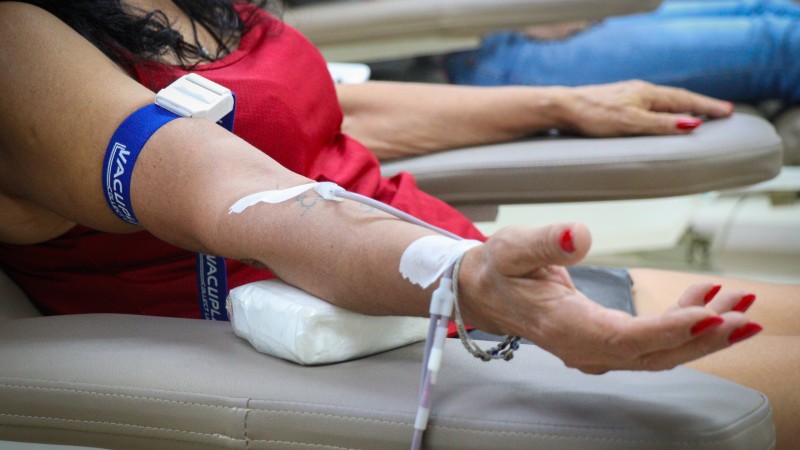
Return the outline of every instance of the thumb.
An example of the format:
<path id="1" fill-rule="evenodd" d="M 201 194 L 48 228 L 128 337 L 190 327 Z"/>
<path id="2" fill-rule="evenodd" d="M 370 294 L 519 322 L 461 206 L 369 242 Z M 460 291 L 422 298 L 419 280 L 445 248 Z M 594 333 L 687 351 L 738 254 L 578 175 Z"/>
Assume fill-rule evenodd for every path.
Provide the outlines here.
<path id="1" fill-rule="evenodd" d="M 499 273 L 509 276 L 522 276 L 538 268 L 552 265 L 563 266 L 576 264 L 585 257 L 591 247 L 591 235 L 585 225 L 577 223 L 552 225 L 540 228 L 512 227 L 504 228 L 495 233 L 487 242 L 486 250 Z"/>

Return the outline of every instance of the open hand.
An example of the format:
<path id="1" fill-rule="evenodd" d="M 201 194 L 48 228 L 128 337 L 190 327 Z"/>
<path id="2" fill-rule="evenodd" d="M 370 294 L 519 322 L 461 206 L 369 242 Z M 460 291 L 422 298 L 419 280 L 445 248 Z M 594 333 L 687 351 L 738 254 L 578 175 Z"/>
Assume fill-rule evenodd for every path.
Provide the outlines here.
<path id="1" fill-rule="evenodd" d="M 733 111 L 733 104 L 715 99 L 681 89 L 654 85 L 643 81 L 628 81 L 609 84 L 586 86 L 567 89 L 568 100 L 561 104 L 566 109 L 564 130 L 588 136 L 599 137 L 638 135 L 655 135 L 684 134 L 690 132 L 702 123 L 701 117 L 720 118 L 729 116 Z"/>
<path id="2" fill-rule="evenodd" d="M 472 249 L 465 255 L 459 279 L 461 308 L 467 322 L 491 333 L 522 336 L 559 357 L 569 366 L 587 373 L 601 373 L 611 370 L 664 370 L 728 347 L 734 331 L 751 323 L 744 314 L 733 310 L 742 298 L 742 293 L 725 293 L 718 295 L 706 305 L 706 300 L 714 294 L 715 288 L 710 282 L 689 286 L 672 309 L 660 315 L 633 317 L 626 313 L 605 308 L 591 301 L 575 289 L 563 265 L 576 263 L 584 257 L 590 245 L 590 236 L 585 226 L 574 224 L 547 227 L 539 229 L 521 228 L 507 228 L 498 232 L 483 246 Z"/>

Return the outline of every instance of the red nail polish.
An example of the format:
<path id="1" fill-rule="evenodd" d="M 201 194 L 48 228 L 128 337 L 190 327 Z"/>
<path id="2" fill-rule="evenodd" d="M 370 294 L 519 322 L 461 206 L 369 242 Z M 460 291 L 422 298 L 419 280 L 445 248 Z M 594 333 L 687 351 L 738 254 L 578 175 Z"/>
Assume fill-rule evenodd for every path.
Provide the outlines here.
<path id="1" fill-rule="evenodd" d="M 716 295 L 720 290 L 722 286 L 720 285 L 714 285 L 707 293 L 704 298 L 704 304 L 706 304 L 710 302 Z"/>
<path id="2" fill-rule="evenodd" d="M 559 242 L 560 247 L 567 253 L 574 253 L 575 249 L 572 233 L 571 229 L 567 229 L 563 231 L 560 237 Z"/>
<path id="3" fill-rule="evenodd" d="M 731 309 L 734 311 L 741 312 L 743 313 L 747 311 L 754 302 L 756 300 L 756 296 L 753 294 L 748 294 L 743 296 L 741 300 Z"/>
<path id="4" fill-rule="evenodd" d="M 728 341 L 731 345 L 742 341 L 751 337 L 760 332 L 763 328 L 759 325 L 753 322 L 750 322 L 733 331 L 729 336 Z"/>
<path id="5" fill-rule="evenodd" d="M 715 316 L 704 319 L 700 321 L 691 328 L 690 332 L 693 337 L 713 327 L 721 325 L 724 321 L 721 317 Z"/>
<path id="6" fill-rule="evenodd" d="M 683 130 L 691 130 L 696 128 L 703 122 L 699 119 L 691 118 L 681 118 L 677 120 L 676 125 L 677 128 Z"/>

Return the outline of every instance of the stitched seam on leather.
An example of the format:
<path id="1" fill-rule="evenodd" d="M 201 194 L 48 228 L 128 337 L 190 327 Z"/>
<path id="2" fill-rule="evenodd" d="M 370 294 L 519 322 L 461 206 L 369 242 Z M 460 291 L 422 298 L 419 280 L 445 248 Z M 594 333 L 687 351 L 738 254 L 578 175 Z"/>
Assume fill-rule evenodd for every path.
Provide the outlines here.
<path id="1" fill-rule="evenodd" d="M 563 424 L 541 421 L 534 422 L 509 419 L 510 420 L 492 420 L 475 417 L 442 417 L 435 413 L 431 413 L 431 419 L 446 419 L 458 421 L 465 421 L 473 423 L 477 426 L 489 427 L 493 425 L 506 425 L 510 424 L 534 426 L 544 426 L 561 429 L 574 429 L 600 431 L 627 431 L 636 430 L 636 428 L 584 426 Z M 263 413 L 275 413 L 315 415 L 326 417 L 334 417 L 339 419 L 360 420 L 397 425 L 406 425 L 411 422 L 405 422 L 363 418 L 352 415 L 354 411 L 363 411 L 389 413 L 406 413 L 402 411 L 381 410 L 362 408 L 343 408 L 349 415 L 308 411 L 297 411 L 293 410 L 257 408 L 250 405 L 248 411 Z M 310 402 L 280 401 L 270 401 L 270 403 L 296 405 L 302 407 L 335 407 L 336 405 L 323 404 Z M 762 402 L 740 419 L 730 425 L 733 426 L 742 420 L 746 420 L 761 409 L 766 401 L 762 398 Z M 720 430 L 714 429 L 710 430 L 699 430 L 695 432 L 686 432 L 683 434 L 689 434 L 713 432 Z M 444 428 L 472 430 L 473 429 L 454 426 L 437 425 Z"/>
<path id="2" fill-rule="evenodd" d="M 14 377 L 0 377 L 0 380 L 19 380 L 25 382 L 39 382 L 56 383 L 64 385 L 75 385 L 88 386 L 91 388 L 107 388 L 117 390 L 121 389 L 136 390 L 145 390 L 153 392 L 176 394 L 179 395 L 193 394 L 193 392 L 167 389 L 161 389 L 142 387 L 132 387 L 95 383 L 84 383 L 72 381 L 55 380 L 40 378 Z M 47 387 L 20 385 L 20 387 L 27 388 L 32 388 L 36 387 L 44 389 L 60 389 L 53 387 Z M 209 394 L 199 393 L 209 396 L 214 396 L 214 394 Z M 63 389 L 77 389 L 75 388 L 60 388 Z M 224 397 L 221 394 L 216 397 Z M 12 383 L 8 386 L 15 386 Z M 208 406 L 217 406 L 208 404 Z M 85 391 L 86 392 L 95 392 L 93 391 Z M 78 390 L 80 393 L 84 391 Z"/>
<path id="3" fill-rule="evenodd" d="M 141 400 L 148 400 L 157 402 L 227 409 L 240 407 L 207 404 L 124 394 L 104 393 L 75 389 L 4 384 L 0 384 L 1 387 L 24 390 L 37 390 L 58 391 Z M 314 412 L 265 409 L 255 409 L 248 404 L 244 409 L 246 416 L 253 412 L 305 415 L 312 415 L 335 418 L 341 420 L 358 421 L 407 426 L 407 422 L 392 421 Z M 222 435 L 164 428 L 152 427 L 120 423 L 57 418 L 44 416 L 29 416 L 0 413 L 0 416 L 56 420 L 70 422 L 104 424 L 183 433 L 210 436 L 220 436 Z M 484 434 L 501 434 L 550 436 L 563 439 L 567 438 L 555 434 L 534 432 L 478 430 L 469 428 L 439 425 L 434 425 L 438 428 Z M 511 421 L 520 424 L 543 425 L 561 428 L 568 428 L 602 430 L 607 430 L 610 428 L 586 427 L 552 424 L 541 422 L 534 423 Z M 307 402 L 285 401 L 266 401 L 273 403 L 328 407 L 336 405 Z M 645 440 L 633 440 L 616 438 L 590 437 L 578 437 L 582 439 L 595 439 L 630 442 L 653 442 Z M 678 441 L 674 443 L 682 445 L 696 444 L 700 442 L 717 442 L 722 440 L 709 440 Z M 462 418 L 468 420 L 473 420 L 484 426 L 493 423 L 510 423 L 508 422 L 488 421 L 484 419 Z M 245 443 L 249 449 L 249 442 L 260 442 L 260 440 L 250 440 L 247 436 L 247 423 L 245 419 L 244 428 Z M 392 411 L 356 408 L 354 409 L 378 412 L 392 412 Z M 762 397 L 762 404 L 750 412 L 752 414 L 762 407 L 766 400 Z"/>
<path id="4" fill-rule="evenodd" d="M 298 445 L 306 447 L 314 447 L 327 449 L 338 450 L 360 450 L 359 448 L 343 447 L 326 445 L 322 444 L 317 444 L 302 442 L 291 441 L 273 440 L 256 440 L 256 441 L 265 443 L 269 444 L 273 443 L 275 444 L 279 444 Z"/>
<path id="5" fill-rule="evenodd" d="M 413 417 L 413 413 L 407 411 L 395 409 L 380 409 L 357 406 L 348 406 L 337 404 L 299 401 L 283 400 L 255 399 L 251 399 L 252 401 L 273 405 L 290 405 L 304 407 L 314 407 L 335 408 L 340 409 L 343 411 L 350 411 L 367 412 L 389 414 L 403 414 L 411 418 Z M 264 408 L 259 408 L 248 403 L 248 408 L 249 408 L 255 411 L 279 411 L 279 410 Z"/>
<path id="6" fill-rule="evenodd" d="M 506 435 L 519 436 L 534 436 L 563 441 L 592 441 L 615 442 L 638 443 L 668 442 L 672 445 L 693 446 L 704 443 L 724 442 L 721 440 L 700 440 L 684 441 L 649 439 L 619 438 L 615 437 L 591 436 L 567 436 L 551 433 L 533 432 L 511 431 L 476 430 L 464 428 L 443 426 L 437 425 L 428 428 L 438 428 L 451 431 L 466 432 L 498 436 Z M 289 441 L 258 439 L 253 439 L 252 442 L 273 443 L 311 446 L 316 447 L 349 450 L 355 450 L 357 449 L 326 446 L 324 445 L 293 441 Z"/>
<path id="7" fill-rule="evenodd" d="M 179 400 L 163 399 L 154 397 L 138 396 L 128 394 L 108 393 L 76 389 L 48 387 L 15 385 L 7 384 L 0 384 L 0 388 L 6 388 L 22 390 L 37 390 L 63 392 L 72 393 L 128 399 L 153 401 L 163 403 L 168 403 L 191 406 L 197 406 L 220 409 L 225 409 L 238 408 L 240 407 L 234 406 L 216 405 L 194 402 L 183 401 Z"/>
<path id="8" fill-rule="evenodd" d="M 302 411 L 280 410 L 249 409 L 249 411 L 271 414 L 273 413 L 291 415 L 296 415 L 317 416 L 342 420 L 375 423 L 390 425 L 396 425 L 407 426 L 411 425 L 411 422 L 404 422 L 369 418 L 350 416 L 346 416 L 329 413 Z"/>
<path id="9" fill-rule="evenodd" d="M 658 440 L 594 436 L 565 436 L 552 433 L 514 431 L 478 430 L 467 428 L 442 425 L 434 425 L 429 428 L 438 428 L 457 431 L 482 434 L 499 435 L 506 434 L 528 436 L 540 436 L 552 438 L 558 440 L 574 439 L 596 441 L 596 440 L 618 442 L 639 442 L 646 443 L 659 442 Z M 765 415 L 761 420 L 733 435 L 724 438 L 712 439 L 678 440 L 670 440 L 665 442 L 677 445 L 695 446 L 701 443 L 716 443 L 729 441 L 739 435 L 759 426 L 770 419 L 770 415 Z M 757 412 L 762 407 L 757 407 L 748 416 Z M 766 403 L 766 398 L 762 397 L 763 401 L 762 406 Z M 776 439 L 773 437 L 772 442 Z"/>
<path id="10" fill-rule="evenodd" d="M 470 417 L 461 417 L 457 419 L 472 422 L 477 425 L 506 424 L 510 423 L 524 425 L 537 425 L 563 429 L 578 429 L 600 431 L 634 431 L 638 428 L 610 427 L 582 426 L 578 425 L 557 424 L 545 422 L 529 422 L 508 420 L 504 421 L 493 421 L 482 418 Z M 761 395 L 761 402 L 748 412 L 736 420 L 728 424 L 728 428 L 734 428 L 740 423 L 747 420 L 757 414 L 769 403 L 765 396 Z M 706 430 L 698 430 L 691 432 L 677 432 L 681 434 L 694 435 L 700 433 L 718 432 L 722 430 L 715 428 Z M 436 426 L 447 429 L 476 431 L 481 432 L 480 430 L 455 426 L 441 425 Z M 770 415 L 766 415 L 752 426 L 756 426 L 761 423 L 770 419 Z M 706 440 L 702 442 L 710 442 L 723 441 L 720 439 L 714 440 Z M 437 418 L 437 414 L 432 414 L 431 418 Z M 741 430 L 738 435 L 746 430 Z"/>
<path id="11" fill-rule="evenodd" d="M 530 431 L 488 430 L 479 430 L 463 427 L 438 425 L 428 427 L 460 432 L 467 432 L 475 434 L 491 435 L 538 436 L 542 436 L 560 440 L 576 440 L 623 442 L 636 442 L 649 443 L 656 442 L 659 440 L 647 439 L 621 438 L 596 436 L 565 436 L 553 433 Z M 263 412 L 293 415 L 303 415 L 318 416 L 342 420 L 407 426 L 410 424 L 403 422 L 391 421 L 348 416 L 343 416 L 327 413 L 298 411 L 276 410 L 262 411 Z M 720 439 L 698 439 L 696 440 L 676 441 L 672 440 L 668 441 L 680 445 L 696 445 L 701 442 L 716 442 Z M 562 427 L 565 428 L 575 428 L 593 430 L 605 430 L 604 428 L 588 427 Z"/>
<path id="12" fill-rule="evenodd" d="M 250 450 L 250 444 L 251 440 L 249 436 L 249 431 L 248 427 L 249 419 L 250 412 L 252 411 L 250 405 L 251 399 L 248 399 L 247 401 L 245 413 L 242 424 L 245 447 L 246 450 Z"/>
<path id="13" fill-rule="evenodd" d="M 79 430 L 67 428 L 60 428 L 53 426 L 29 425 L 31 424 L 17 425 L 6 424 L 0 423 L 0 429 L 5 428 L 28 428 L 45 429 L 49 430 L 58 429 L 69 432 L 71 434 L 78 434 L 89 435 L 95 437 L 99 435 L 118 437 L 121 434 L 106 430 L 101 431 L 93 430 Z M 194 442 L 179 436 L 156 436 L 128 435 L 126 438 L 136 439 L 138 441 L 154 441 L 156 447 L 163 447 L 165 441 L 167 442 L 194 443 Z M 230 440 L 235 440 L 237 439 L 225 436 L 214 436 L 220 438 L 226 438 Z"/>
<path id="14" fill-rule="evenodd" d="M 578 436 L 574 435 L 566 436 L 561 434 L 530 431 L 532 432 L 521 431 L 489 430 L 478 430 L 467 428 L 437 425 L 428 428 L 439 428 L 445 430 L 461 432 L 466 432 L 474 434 L 496 435 L 536 436 L 549 438 L 555 440 L 603 441 L 616 442 L 639 443 L 668 442 L 675 445 L 690 445 L 695 446 L 699 443 L 709 443 L 718 442 L 719 440 L 700 439 L 696 440 L 671 440 L 636 438 L 615 437 L 607 436 Z"/>
<path id="15" fill-rule="evenodd" d="M 176 429 L 160 427 L 154 427 L 115 422 L 89 420 L 73 419 L 45 416 L 21 415 L 16 414 L 0 413 L 0 417 L 5 417 L 25 419 L 50 420 L 69 423 L 78 423 L 96 425 L 109 425 L 130 428 L 179 433 L 183 434 L 222 438 L 238 441 L 239 439 L 230 436 L 226 436 L 219 433 L 206 433 L 194 431 Z M 4 426 L 30 426 L 30 424 L 17 425 L 1 424 Z"/>

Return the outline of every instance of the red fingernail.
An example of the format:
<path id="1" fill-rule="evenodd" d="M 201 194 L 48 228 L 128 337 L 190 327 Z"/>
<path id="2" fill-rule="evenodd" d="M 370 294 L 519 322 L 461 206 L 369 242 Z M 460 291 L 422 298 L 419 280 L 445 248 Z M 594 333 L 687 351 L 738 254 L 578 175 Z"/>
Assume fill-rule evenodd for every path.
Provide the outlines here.
<path id="1" fill-rule="evenodd" d="M 734 344 L 740 342 L 753 336 L 760 332 L 763 328 L 755 322 L 750 322 L 733 331 L 729 336 L 728 341 L 730 344 Z"/>
<path id="2" fill-rule="evenodd" d="M 696 128 L 703 122 L 699 119 L 693 118 L 681 118 L 677 120 L 676 125 L 677 128 L 683 130 L 691 130 Z"/>
<path id="3" fill-rule="evenodd" d="M 572 232 L 571 229 L 567 229 L 561 233 L 559 243 L 560 247 L 567 253 L 574 253 L 575 249 Z"/>
<path id="4" fill-rule="evenodd" d="M 706 304 L 710 302 L 716 295 L 720 290 L 722 286 L 720 285 L 714 285 L 707 293 L 704 298 L 704 304 Z"/>
<path id="5" fill-rule="evenodd" d="M 741 312 L 743 313 L 747 311 L 754 302 L 756 300 L 756 296 L 753 294 L 748 294 L 743 296 L 741 300 L 731 309 L 734 311 Z"/>
<path id="6" fill-rule="evenodd" d="M 713 327 L 721 325 L 724 321 L 721 317 L 717 316 L 713 316 L 702 320 L 693 326 L 690 331 L 692 336 L 695 336 Z"/>

